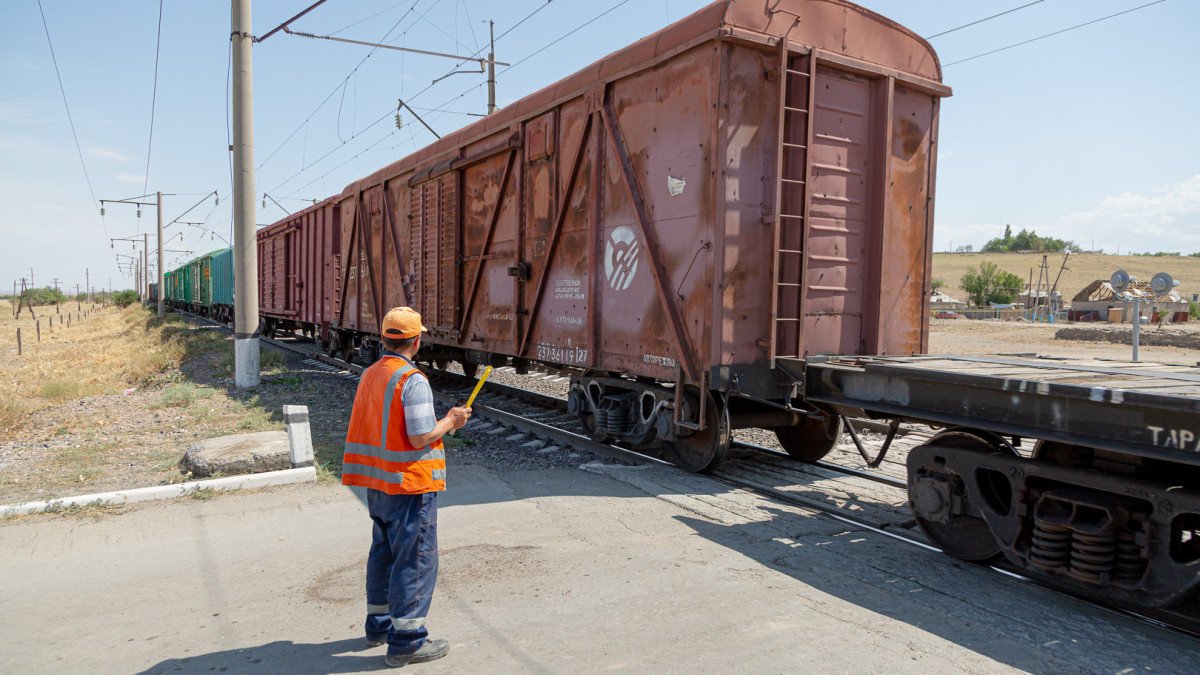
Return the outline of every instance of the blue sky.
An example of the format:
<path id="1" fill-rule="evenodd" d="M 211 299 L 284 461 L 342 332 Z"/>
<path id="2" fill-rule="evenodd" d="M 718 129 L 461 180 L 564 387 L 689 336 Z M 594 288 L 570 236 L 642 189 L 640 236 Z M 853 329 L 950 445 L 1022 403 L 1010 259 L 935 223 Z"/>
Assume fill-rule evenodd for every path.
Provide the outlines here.
<path id="1" fill-rule="evenodd" d="M 935 245 L 938 250 L 986 241 L 1010 223 L 1108 250 L 1200 250 L 1200 134 L 1197 130 L 1200 2 L 1169 0 L 1151 8 L 948 68 L 944 78 L 956 91 L 943 105 Z M 484 107 L 486 90 L 479 74 L 458 74 L 428 88 L 454 61 L 377 51 L 350 75 L 369 49 L 279 34 L 254 48 L 258 193 L 269 192 L 290 210 L 303 207 L 302 198 L 329 196 L 353 180 L 433 140 L 407 113 L 399 130 L 392 116 L 398 96 L 429 112 L 426 119 L 443 134 L 470 122 Z M 68 124 L 36 0 L 7 0 L 0 10 L 0 285 L 33 269 L 39 285 L 54 276 L 73 286 L 90 267 L 94 285 L 130 286 L 116 266 L 114 253 L 132 253 L 127 243 L 111 249 L 107 238 L 140 233 L 154 226 L 152 208 L 138 221 L 131 207 L 110 206 L 103 221 L 92 203 Z M 170 227 L 168 249 L 210 250 L 229 237 L 229 168 L 226 147 L 226 93 L 229 21 L 228 2 L 165 1 L 154 134 L 149 161 L 149 189 L 173 192 L 164 211 L 169 221 L 211 189 L 220 192 L 220 206 L 208 201 L 185 218 L 204 225 Z M 42 0 L 95 198 L 121 198 L 141 194 L 146 171 L 158 3 L 145 0 L 104 2 Z M 331 0 L 294 25 L 299 30 L 377 41 L 390 30 L 393 44 L 439 51 L 473 52 L 486 42 L 486 18 L 495 19 L 497 36 L 538 8 L 543 8 L 497 43 L 498 59 L 515 63 L 617 4 L 620 0 L 509 0 L 402 0 Z M 502 106 L 704 6 L 702 0 L 628 0 L 590 25 L 499 75 L 498 98 Z M 1045 0 L 1031 7 L 933 40 L 943 64 L 1143 4 L 1149 0 Z M 1022 0 L 870 0 L 862 3 L 925 36 L 1023 4 Z M 254 29 L 259 34 L 308 5 L 308 0 L 255 0 Z M 273 222 L 284 213 L 269 200 L 258 221 Z"/>

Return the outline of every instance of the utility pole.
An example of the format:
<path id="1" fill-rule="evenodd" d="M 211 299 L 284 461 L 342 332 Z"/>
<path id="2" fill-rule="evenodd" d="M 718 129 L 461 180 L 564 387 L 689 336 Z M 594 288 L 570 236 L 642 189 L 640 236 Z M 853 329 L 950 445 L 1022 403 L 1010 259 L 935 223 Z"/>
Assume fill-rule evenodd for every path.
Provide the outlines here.
<path id="1" fill-rule="evenodd" d="M 250 0 L 232 0 L 231 28 L 233 84 L 232 100 L 233 116 L 234 203 L 234 259 L 235 305 L 234 344 L 235 384 L 238 388 L 254 388 L 260 383 L 260 367 L 258 329 L 258 277 L 257 270 L 254 156 L 252 50 L 253 42 Z"/>
<path id="2" fill-rule="evenodd" d="M 92 304 L 92 294 L 90 284 L 90 272 L 88 268 L 85 268 L 85 287 L 87 291 L 88 295 L 89 304 Z"/>
<path id="3" fill-rule="evenodd" d="M 490 50 L 488 56 L 488 104 L 487 115 L 493 114 L 496 110 L 496 92 L 494 38 L 494 21 L 489 19 L 489 38 Z"/>
<path id="4" fill-rule="evenodd" d="M 164 265 L 163 216 L 163 194 L 160 190 L 157 194 L 157 241 L 158 245 L 157 262 L 158 269 L 157 278 L 157 316 L 162 319 L 165 315 L 165 305 L 163 289 L 164 287 Z"/>

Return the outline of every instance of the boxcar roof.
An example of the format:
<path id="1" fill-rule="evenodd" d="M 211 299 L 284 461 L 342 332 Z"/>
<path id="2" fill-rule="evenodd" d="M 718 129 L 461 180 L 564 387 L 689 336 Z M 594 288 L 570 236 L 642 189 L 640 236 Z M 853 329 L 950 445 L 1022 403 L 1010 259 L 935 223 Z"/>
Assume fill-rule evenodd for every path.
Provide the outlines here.
<path id="1" fill-rule="evenodd" d="M 676 22 L 611 54 L 567 77 L 528 95 L 491 115 L 464 127 L 346 187 L 342 198 L 415 168 L 471 142 L 499 132 L 557 102 L 580 95 L 588 89 L 705 36 L 715 37 L 722 28 L 776 39 L 786 37 L 794 43 L 813 47 L 936 82 L 941 82 L 941 67 L 935 51 L 925 40 L 908 29 L 876 13 L 844 0 L 719 0 Z"/>
<path id="2" fill-rule="evenodd" d="M 278 228 L 284 227 L 288 224 L 312 212 L 320 210 L 326 207 L 332 202 L 340 199 L 340 195 L 335 195 L 303 209 L 286 216 L 275 222 L 256 230 L 256 240 L 273 235 Z"/>

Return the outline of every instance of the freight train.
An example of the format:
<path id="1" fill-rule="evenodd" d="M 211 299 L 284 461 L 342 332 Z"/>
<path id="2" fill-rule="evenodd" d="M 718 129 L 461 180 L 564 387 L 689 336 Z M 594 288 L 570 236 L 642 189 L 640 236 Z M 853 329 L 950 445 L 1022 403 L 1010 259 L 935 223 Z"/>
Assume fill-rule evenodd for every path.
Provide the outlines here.
<path id="1" fill-rule="evenodd" d="M 866 454 L 852 420 L 865 417 L 889 421 L 883 453 L 903 420 L 943 429 L 908 457 L 910 502 L 921 528 L 948 553 L 974 562 L 1003 558 L 1026 575 L 1126 605 L 1173 605 L 1195 596 L 1200 558 L 1200 452 L 1200 377 L 1190 371 L 1036 359 L 927 356 L 939 100 L 949 95 L 935 50 L 911 30 L 843 0 L 721 0 L 346 187 L 342 192 L 257 232 L 261 330 L 303 331 L 332 356 L 367 363 L 379 358 L 378 321 L 391 306 L 409 305 L 421 312 L 430 330 L 418 359 L 443 365 L 456 360 L 469 375 L 481 364 L 546 365 L 572 373 L 568 405 L 594 437 L 662 451 L 688 471 L 719 465 L 737 427 L 773 428 L 786 452 L 804 461 L 824 457 L 846 431 Z M 215 274 L 233 274 L 212 256 L 173 271 L 166 282 L 171 303 L 228 319 L 229 307 L 202 290 Z"/>

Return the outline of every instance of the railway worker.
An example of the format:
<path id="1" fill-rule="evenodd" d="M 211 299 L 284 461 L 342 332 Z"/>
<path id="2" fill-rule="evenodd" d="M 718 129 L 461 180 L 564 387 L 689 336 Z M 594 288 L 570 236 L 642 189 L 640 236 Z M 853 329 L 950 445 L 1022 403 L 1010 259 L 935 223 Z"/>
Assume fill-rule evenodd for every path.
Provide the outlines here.
<path id="1" fill-rule="evenodd" d="M 367 488 L 367 508 L 373 524 L 373 541 L 368 555 L 366 575 L 367 615 L 365 630 L 368 646 L 388 645 L 386 665 L 394 667 L 437 659 L 449 652 L 449 642 L 443 639 L 429 639 L 425 624 L 435 584 L 438 567 L 437 526 L 437 493 L 445 489 L 445 457 L 442 436 L 465 425 L 471 414 L 470 408 L 454 407 L 440 421 L 436 417 L 430 384 L 411 361 L 421 345 L 421 334 L 426 331 L 417 312 L 405 306 L 389 310 L 380 325 L 385 356 L 363 372 L 356 394 L 347 433 L 342 484 Z"/>

